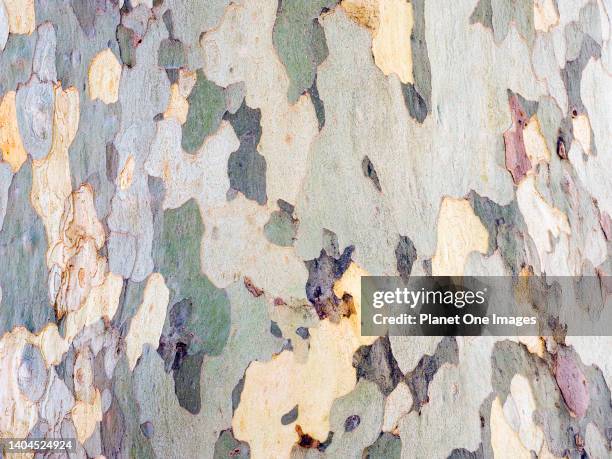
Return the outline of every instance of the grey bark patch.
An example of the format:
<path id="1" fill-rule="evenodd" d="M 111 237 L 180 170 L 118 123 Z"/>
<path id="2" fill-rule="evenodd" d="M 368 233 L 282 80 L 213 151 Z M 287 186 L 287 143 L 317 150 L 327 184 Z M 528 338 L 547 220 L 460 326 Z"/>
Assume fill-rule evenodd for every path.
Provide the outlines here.
<path id="1" fill-rule="evenodd" d="M 0 162 L 0 232 L 3 227 L 4 218 L 6 213 L 8 200 L 8 194 L 9 188 L 12 182 L 13 176 L 12 170 L 8 163 Z"/>
<path id="2" fill-rule="evenodd" d="M 178 69 L 186 65 L 186 57 L 183 44 L 179 40 L 173 39 L 165 39 L 160 44 L 158 52 L 158 66 L 168 69 Z"/>
<path id="3" fill-rule="evenodd" d="M 0 93 L 4 93 L 17 87 L 18 84 L 23 84 L 30 78 L 36 38 L 37 34 L 27 35 L 10 34 L 3 50 L 0 54 L 0 68 L 3 70 L 0 73 Z"/>
<path id="4" fill-rule="evenodd" d="M 299 408 L 296 404 L 292 409 L 281 417 L 281 424 L 284 425 L 288 425 L 296 421 L 296 420 L 298 416 L 298 412 Z"/>
<path id="5" fill-rule="evenodd" d="M 195 153 L 202 145 L 206 137 L 216 131 L 219 126 L 225 110 L 225 98 L 223 93 L 223 89 L 211 81 L 207 80 L 202 70 L 198 69 L 196 73 L 197 77 L 196 82 L 188 98 L 189 107 L 186 121 L 182 128 L 182 148 L 189 153 Z"/>
<path id="6" fill-rule="evenodd" d="M 325 123 L 325 109 L 324 104 L 321 98 L 320 98 L 317 86 L 316 74 L 311 87 L 308 90 L 308 95 L 309 93 L 314 108 L 318 123 L 318 127 L 319 131 L 324 127 Z"/>
<path id="7" fill-rule="evenodd" d="M 396 265 L 397 270 L 400 276 L 404 281 L 408 281 L 411 273 L 414 262 L 417 257 L 416 249 L 411 239 L 406 236 L 401 236 L 400 234 L 398 243 L 395 249 Z"/>
<path id="8" fill-rule="evenodd" d="M 421 124 L 431 110 L 431 68 L 428 53 L 426 38 L 425 7 L 425 0 L 412 0 L 414 22 L 411 34 L 411 47 L 413 64 L 414 84 L 413 89 L 417 97 L 411 95 L 411 104 L 406 99 L 406 94 L 404 85 L 402 85 L 402 91 L 411 116 Z"/>
<path id="9" fill-rule="evenodd" d="M 333 231 L 323 228 L 322 231 L 322 247 L 326 252 L 329 255 L 335 258 L 340 258 L 340 253 L 338 239 L 337 235 Z"/>
<path id="10" fill-rule="evenodd" d="M 420 412 L 422 406 L 429 401 L 428 389 L 430 384 L 439 368 L 445 363 L 458 364 L 458 346 L 454 337 L 444 337 L 437 347 L 434 355 L 424 355 L 419 362 L 413 371 L 407 374 L 405 378 L 406 383 L 410 389 L 413 397 L 413 408 Z"/>
<path id="11" fill-rule="evenodd" d="M 470 24 L 475 24 L 479 23 L 492 31 L 493 30 L 492 19 L 492 15 L 493 13 L 491 4 L 491 0 L 479 0 L 479 1 L 470 17 Z"/>
<path id="12" fill-rule="evenodd" d="M 314 306 L 320 319 L 330 316 L 334 320 L 338 320 L 343 311 L 339 311 L 340 300 L 333 291 L 333 284 L 339 279 L 349 266 L 354 248 L 354 246 L 350 246 L 345 248 L 341 256 L 337 258 L 327 255 L 325 249 L 321 250 L 320 256 L 316 259 L 304 261 L 309 272 L 309 276 L 306 285 L 306 294 L 308 299 Z"/>
<path id="13" fill-rule="evenodd" d="M 246 92 L 246 86 L 244 82 L 240 82 L 229 85 L 225 90 L 224 93 L 226 103 L 226 107 L 227 111 L 231 114 L 235 114 L 240 108 L 244 100 Z"/>
<path id="14" fill-rule="evenodd" d="M 513 274 L 517 274 L 527 264 L 528 260 L 525 250 L 525 242 L 530 243 L 530 239 L 527 233 L 524 220 L 515 200 L 506 206 L 501 206 L 486 197 L 482 197 L 472 190 L 467 197 L 475 213 L 487 229 L 489 236 L 488 254 L 492 254 L 498 247 L 502 257 L 509 267 Z"/>
<path id="15" fill-rule="evenodd" d="M 363 455 L 364 459 L 401 459 L 401 439 L 400 437 L 387 432 L 381 434 L 377 440 L 370 446 L 365 449 Z"/>
<path id="16" fill-rule="evenodd" d="M 54 95 L 52 83 L 39 82 L 35 77 L 26 84 L 17 90 L 16 97 L 16 108 L 19 130 L 24 148 L 34 159 L 40 160 L 47 156 L 51 148 L 54 106 Z"/>
<path id="17" fill-rule="evenodd" d="M 27 161 L 14 176 L 8 190 L 7 207 L 2 230 L 0 234 L 0 260 L 10 260 L 10 263 L 4 263 L 0 272 L 0 285 L 2 289 L 2 297 L 0 311 L 0 336 L 17 326 L 22 325 L 32 332 L 36 332 L 50 322 L 55 322 L 53 309 L 48 299 L 48 278 L 46 256 L 48 246 L 44 226 L 32 206 L 30 200 L 32 177 L 31 161 Z M 27 282 L 28 288 L 23 287 L 23 282 Z"/>
<path id="18" fill-rule="evenodd" d="M 213 459 L 225 459 L 229 458 L 246 459 L 250 457 L 250 448 L 248 443 L 240 441 L 235 438 L 231 429 L 221 432 L 221 433 L 215 444 Z"/>
<path id="19" fill-rule="evenodd" d="M 168 319 L 169 326 L 167 331 L 160 337 L 158 352 L 164 361 L 166 371 L 175 370 L 179 369 L 187 355 L 188 350 L 191 343 L 192 337 L 188 329 L 188 323 L 193 311 L 193 302 L 189 299 L 184 299 L 173 305 L 169 312 Z"/>
<path id="20" fill-rule="evenodd" d="M 473 452 L 463 448 L 455 449 L 451 452 L 447 459 L 484 459 L 485 457 L 482 452 L 482 443 L 477 450 Z"/>
<path id="21" fill-rule="evenodd" d="M 363 159 L 361 165 L 364 176 L 370 179 L 376 189 L 380 192 L 382 192 L 382 190 L 377 173 L 373 164 L 367 155 Z"/>
<path id="22" fill-rule="evenodd" d="M 140 40 L 132 29 L 119 24 L 116 30 L 116 40 L 119 46 L 120 57 L 124 65 L 130 68 L 135 65 L 136 53 L 136 47 Z"/>
<path id="23" fill-rule="evenodd" d="M 561 71 L 561 75 L 568 95 L 569 107 L 569 112 L 585 113 L 586 109 L 582 101 L 580 93 L 580 88 L 582 77 L 582 73 L 588 62 L 592 57 L 598 59 L 601 57 L 601 46 L 589 36 L 585 34 L 580 47 L 580 52 L 575 59 L 567 61 L 565 66 Z M 569 145 L 566 145 L 568 152 L 569 150 Z"/>
<path id="24" fill-rule="evenodd" d="M 234 114 L 227 114 L 223 117 L 230 122 L 240 142 L 240 148 L 231 154 L 228 161 L 228 176 L 230 180 L 230 187 L 243 193 L 245 197 L 254 201 L 261 205 L 265 204 L 267 200 L 266 189 L 266 159 L 256 150 L 261 137 L 261 128 L 260 121 L 262 112 L 258 109 L 250 109 L 244 100 L 239 110 Z"/>
<path id="25" fill-rule="evenodd" d="M 37 27 L 38 38 L 36 44 L 33 61 L 33 71 L 38 77 L 40 81 L 47 82 L 54 82 L 57 80 L 56 67 L 56 39 L 55 28 L 51 22 L 45 22 Z"/>
<path id="26" fill-rule="evenodd" d="M 405 104 L 408 109 L 410 116 L 418 122 L 423 124 L 428 112 L 428 108 L 425 100 L 418 92 L 413 84 L 409 83 L 407 84 L 401 84 L 403 98 Z"/>
<path id="27" fill-rule="evenodd" d="M 324 61 L 328 54 L 325 34 L 318 20 L 318 16 L 324 8 L 329 8 L 337 3 L 337 0 L 318 0 L 307 2 L 302 2 L 279 0 L 276 19 L 273 30 L 273 43 L 281 61 L 285 67 L 290 80 L 290 84 L 287 97 L 290 103 L 296 102 L 300 95 L 314 84 L 317 66 Z"/>
<path id="28" fill-rule="evenodd" d="M 245 376 L 243 376 L 232 390 L 231 399 L 232 397 L 232 413 L 236 412 L 235 411 L 238 407 L 240 403 L 241 395 L 244 388 L 245 380 Z"/>
<path id="29" fill-rule="evenodd" d="M 117 401 L 113 398 L 110 408 L 104 414 L 100 426 L 101 452 L 106 457 L 120 457 L 125 448 L 125 442 L 127 434 L 125 427 L 125 418 Z"/>
<path id="30" fill-rule="evenodd" d="M 293 245 L 296 237 L 299 224 L 299 221 L 293 217 L 294 207 L 290 204 L 282 200 L 278 200 L 279 211 L 272 212 L 268 221 L 264 226 L 264 234 L 269 241 L 277 245 L 287 247 Z"/>
<path id="31" fill-rule="evenodd" d="M 200 381 L 201 370 L 204 357 L 204 352 L 197 353 L 199 354 L 185 356 L 180 366 L 173 371 L 173 375 L 175 384 L 175 392 L 180 406 L 184 408 L 194 415 L 199 413 L 201 408 Z"/>
<path id="32" fill-rule="evenodd" d="M 388 337 L 380 337 L 372 345 L 360 347 L 353 355 L 353 365 L 356 369 L 357 380 L 364 379 L 377 384 L 383 395 L 388 396 L 402 379 L 403 375 L 393 355 Z"/>
<path id="33" fill-rule="evenodd" d="M 161 228 L 161 233 L 157 240 L 153 250 L 157 268 L 164 277 L 170 292 L 170 304 L 179 305 L 170 309 L 160 340 L 160 355 L 164 356 L 166 372 L 172 364 L 171 356 L 177 353 L 175 346 L 182 342 L 180 351 L 187 350 L 190 356 L 203 351 L 209 355 L 219 355 L 226 343 L 229 334 L 230 322 L 230 306 L 226 291 L 218 288 L 201 272 L 200 249 L 204 228 L 197 203 L 192 199 L 177 209 L 169 209 L 162 213 L 158 212 L 152 226 Z M 168 346 L 168 353 L 162 346 Z"/>
<path id="34" fill-rule="evenodd" d="M 19 367 L 17 377 L 18 386 L 21 392 L 31 401 L 35 403 L 39 401 L 45 392 L 48 376 L 45 363 L 42 354 L 38 348 L 28 343 L 24 347 L 19 358 Z"/>

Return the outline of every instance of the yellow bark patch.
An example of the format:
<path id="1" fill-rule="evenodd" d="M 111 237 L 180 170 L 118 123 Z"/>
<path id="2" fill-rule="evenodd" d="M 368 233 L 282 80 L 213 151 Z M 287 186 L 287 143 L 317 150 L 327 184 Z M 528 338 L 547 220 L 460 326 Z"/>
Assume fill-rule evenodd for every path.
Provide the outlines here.
<path id="1" fill-rule="evenodd" d="M 437 231 L 437 243 L 436 252 L 432 260 L 432 275 L 437 276 L 448 276 L 463 275 L 465 265 L 467 258 L 471 252 L 475 251 L 485 254 L 488 249 L 488 232 L 480 220 L 474 213 L 468 201 L 464 199 L 458 199 L 450 197 L 445 197 L 442 202 L 438 218 Z"/>
<path id="2" fill-rule="evenodd" d="M 89 69 L 88 77 L 89 85 L 89 95 L 91 100 L 99 99 L 105 103 L 108 104 L 117 102 L 119 93 L 119 86 L 122 67 L 118 60 L 112 51 L 107 48 L 96 55 L 92 60 Z"/>
<path id="3" fill-rule="evenodd" d="M 524 142 L 527 155 L 529 158 L 532 165 L 542 162 L 549 163 L 551 155 L 541 131 L 539 121 L 536 115 L 533 115 L 524 129 L 523 134 Z"/>
<path id="4" fill-rule="evenodd" d="M 157 348 L 164 324 L 169 298 L 169 291 L 166 286 L 162 275 L 158 273 L 154 273 L 149 276 L 143 295 L 143 301 L 134 315 L 132 319 L 126 341 L 127 347 L 126 352 L 129 364 L 131 370 L 133 370 L 142 352 L 143 345 L 148 343 Z"/>
<path id="5" fill-rule="evenodd" d="M 372 30 L 373 39 L 372 44 L 372 51 L 374 56 L 375 64 L 387 75 L 395 73 L 403 83 L 414 83 L 411 43 L 410 39 L 414 22 L 411 2 L 404 0 L 344 0 L 341 5 L 351 19 Z"/>
<path id="6" fill-rule="evenodd" d="M 558 23 L 559 17 L 555 6 L 553 0 L 533 0 L 534 14 L 534 26 L 537 31 L 547 32 Z"/>
<path id="7" fill-rule="evenodd" d="M 68 150 L 77 132 L 79 117 L 79 94 L 75 87 L 68 88 L 65 92 L 59 84 L 55 87 L 55 106 L 53 124 L 53 135 L 51 151 L 46 158 L 38 161 L 33 161 L 31 200 L 34 208 L 43 221 L 49 246 L 53 247 L 59 240 L 60 226 L 66 199 L 72 191 Z"/>
<path id="8" fill-rule="evenodd" d="M 343 317 L 336 325 L 327 319 L 321 321 L 319 327 L 310 329 L 310 349 L 306 362 L 301 364 L 292 352 L 284 351 L 269 362 L 252 362 L 246 372 L 244 389 L 241 395 L 241 401 L 234 415 L 232 424 L 236 437 L 249 442 L 253 458 L 276 457 L 289 457 L 291 448 L 298 438 L 295 428 L 298 424 L 303 432 L 323 442 L 329 430 L 329 413 L 334 400 L 350 392 L 355 386 L 356 378 L 355 369 L 352 364 L 352 356 L 359 346 L 372 344 L 376 337 L 361 337 L 360 329 L 360 277 L 367 274 L 353 263 L 334 287 L 335 294 L 351 294 L 355 300 L 356 312 L 349 317 Z M 299 406 L 297 419 L 293 424 L 282 425 L 280 418 L 295 406 Z"/>
<path id="9" fill-rule="evenodd" d="M 370 29 L 375 30 L 378 28 L 379 23 L 378 0 L 345 0 L 340 4 L 350 18 L 356 22 Z"/>
<path id="10" fill-rule="evenodd" d="M 31 34 L 35 28 L 35 13 L 34 0 L 4 0 L 5 7 L 7 12 L 9 24 L 9 29 L 10 33 L 19 34 Z"/>
<path id="11" fill-rule="evenodd" d="M 0 105 L 0 151 L 3 160 L 9 164 L 14 172 L 18 171 L 23 163 L 27 160 L 27 153 L 24 149 L 18 127 L 16 115 L 16 91 L 9 91 L 4 96 Z"/>
<path id="12" fill-rule="evenodd" d="M 591 129 L 589 120 L 587 116 L 583 114 L 584 115 L 579 115 L 573 118 L 572 122 L 573 126 L 573 132 L 575 139 L 579 142 L 585 154 L 591 154 Z"/>

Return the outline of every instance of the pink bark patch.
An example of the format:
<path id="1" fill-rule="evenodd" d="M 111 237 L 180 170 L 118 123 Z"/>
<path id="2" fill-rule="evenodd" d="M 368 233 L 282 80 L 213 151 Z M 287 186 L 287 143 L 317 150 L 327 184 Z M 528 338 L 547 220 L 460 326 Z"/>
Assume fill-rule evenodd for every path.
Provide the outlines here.
<path id="1" fill-rule="evenodd" d="M 503 134 L 505 146 L 505 159 L 506 167 L 512 175 L 514 182 L 518 184 L 526 175 L 532 166 L 530 161 L 526 153 L 523 137 L 523 130 L 527 122 L 527 118 L 516 95 L 512 95 L 509 99 L 509 104 L 513 123 L 512 128 L 507 131 Z"/>
<path id="2" fill-rule="evenodd" d="M 572 416 L 577 418 L 581 418 L 585 415 L 589 405 L 590 399 L 588 383 L 584 375 L 573 357 L 566 352 L 560 349 L 556 356 L 554 367 L 555 378 L 565 402 L 569 409 Z"/>

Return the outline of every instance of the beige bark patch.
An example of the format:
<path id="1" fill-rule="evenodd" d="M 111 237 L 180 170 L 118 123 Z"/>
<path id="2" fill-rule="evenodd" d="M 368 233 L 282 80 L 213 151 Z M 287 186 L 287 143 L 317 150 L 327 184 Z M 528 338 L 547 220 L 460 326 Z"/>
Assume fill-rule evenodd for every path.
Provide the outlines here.
<path id="1" fill-rule="evenodd" d="M 413 403 L 413 399 L 409 388 L 404 382 L 400 382 L 392 392 L 390 393 L 385 402 L 384 415 L 382 430 L 385 432 L 395 432 L 397 428 L 400 419 L 411 410 Z"/>
<path id="2" fill-rule="evenodd" d="M 92 288 L 100 285 L 105 281 L 106 259 L 98 255 L 98 250 L 103 246 L 105 239 L 105 230 L 97 218 L 94 202 L 93 189 L 89 184 L 84 184 L 67 198 L 60 225 L 60 231 L 58 241 L 48 255 L 48 263 L 51 268 L 50 277 L 50 296 L 55 299 L 55 306 L 58 317 L 62 317 L 66 312 L 78 310 L 82 307 Z"/>
<path id="3" fill-rule="evenodd" d="M 29 344 L 39 349 L 47 367 L 58 364 L 68 348 L 68 344 L 59 335 L 56 324 L 48 324 L 36 336 L 23 327 L 17 327 L 10 332 L 5 333 L 0 339 L 0 379 L 1 383 L 0 398 L 0 437 L 8 437 L 25 438 L 32 427 L 36 424 L 38 417 L 38 407 L 36 403 L 28 398 L 20 389 L 18 380 L 22 363 L 22 352 L 25 346 Z"/>
<path id="4" fill-rule="evenodd" d="M 3 160 L 9 164 L 14 172 L 18 171 L 23 163 L 27 160 L 27 153 L 24 149 L 18 127 L 16 115 L 16 91 L 9 91 L 4 96 L 0 105 L 0 151 Z"/>
<path id="5" fill-rule="evenodd" d="M 19 34 L 31 34 L 35 28 L 35 15 L 34 0 L 4 0 L 5 7 L 8 15 L 10 33 Z"/>
<path id="6" fill-rule="evenodd" d="M 302 431 L 321 441 L 326 439 L 329 429 L 329 413 L 334 400 L 350 392 L 355 386 L 356 380 L 355 369 L 352 365 L 352 356 L 358 347 L 372 343 L 375 337 L 361 337 L 360 332 L 360 303 L 355 301 L 356 313 L 335 324 L 326 319 L 321 322 L 319 327 L 311 329 L 310 350 L 306 363 L 300 363 L 292 352 L 284 351 L 269 362 L 252 362 L 245 374 L 245 384 L 241 396 L 241 401 L 234 415 L 232 424 L 236 438 L 248 441 L 251 448 L 252 457 L 289 457 L 291 448 L 298 439 L 295 429 L 298 424 Z M 360 297 L 360 277 L 367 274 L 353 263 L 334 287 L 336 293 L 349 293 L 356 299 Z M 300 406 L 295 424 L 281 425 L 280 418 L 296 405 Z"/>
<path id="7" fill-rule="evenodd" d="M 132 155 L 129 155 L 123 168 L 120 173 L 118 178 L 120 190 L 126 190 L 131 186 L 133 179 L 135 167 L 135 161 Z"/>
<path id="8" fill-rule="evenodd" d="M 93 402 L 89 403 L 81 400 L 77 400 L 71 412 L 72 418 L 77 434 L 77 438 L 80 443 L 84 443 L 93 433 L 98 422 L 102 420 L 101 397 L 100 393 L 98 389 L 94 389 Z"/>
<path id="9" fill-rule="evenodd" d="M 172 118 L 176 119 L 180 124 L 184 124 L 186 122 L 189 106 L 186 95 L 181 94 L 179 84 L 175 83 L 170 86 L 170 95 L 167 109 L 164 113 L 164 119 Z"/>
<path id="10" fill-rule="evenodd" d="M 397 74 L 402 83 L 413 83 L 411 42 L 410 38 L 413 25 L 412 4 L 404 0 L 388 0 L 379 2 L 379 15 L 380 21 L 378 30 L 374 33 L 372 48 L 376 65 L 387 75 L 393 73 Z"/>
<path id="11" fill-rule="evenodd" d="M 532 165 L 535 165 L 541 162 L 549 163 L 551 155 L 541 131 L 539 120 L 535 114 L 529 121 L 523 131 L 523 137 L 526 153 Z"/>
<path id="12" fill-rule="evenodd" d="M 55 108 L 54 113 L 52 147 L 46 158 L 38 161 L 33 161 L 31 201 L 36 211 L 43 221 L 49 246 L 53 247 L 59 240 L 60 226 L 66 199 L 72 191 L 68 150 L 77 132 L 79 117 L 79 94 L 75 87 L 69 88 L 64 92 L 59 84 L 55 88 Z"/>
<path id="13" fill-rule="evenodd" d="M 565 235 L 565 239 L 558 242 L 566 247 L 568 243 L 567 239 L 571 234 L 571 229 L 567 217 L 563 212 L 547 203 L 536 188 L 534 176 L 529 176 L 519 184 L 516 193 L 518 206 L 525 220 L 529 234 L 532 238 L 536 246 L 540 260 L 545 267 L 550 265 L 548 261 L 553 250 L 551 237 L 558 238 Z"/>
<path id="14" fill-rule="evenodd" d="M 89 85 L 89 95 L 91 100 L 99 99 L 105 103 L 108 104 L 117 102 L 119 93 L 119 86 L 122 67 L 118 60 L 112 51 L 107 48 L 96 55 L 92 60 L 89 69 L 88 77 Z"/>
<path id="15" fill-rule="evenodd" d="M 23 394 L 19 388 L 18 377 L 21 362 L 20 356 L 22 350 L 27 343 L 30 334 L 24 327 L 19 327 L 6 334 L 0 339 L 0 381 L 2 381 L 2 390 L 0 390 L 0 437 L 8 437 L 25 438 L 32 427 L 36 424 L 38 417 L 36 404 Z"/>
<path id="16" fill-rule="evenodd" d="M 76 311 L 68 313 L 66 318 L 65 333 L 65 338 L 70 343 L 78 333 L 86 327 L 95 323 L 102 318 L 112 319 L 118 307 L 120 297 L 123 284 L 123 280 L 121 276 L 109 272 L 106 277 L 102 285 L 92 288 L 82 308 Z"/>
<path id="17" fill-rule="evenodd" d="M 411 43 L 410 39 L 414 22 L 411 2 L 404 0 L 349 0 L 341 3 L 343 8 L 352 19 L 372 30 L 373 34 L 372 47 L 375 62 L 385 75 L 395 73 L 403 83 L 410 83 L 414 82 Z"/>
<path id="18" fill-rule="evenodd" d="M 467 258 L 471 252 L 476 251 L 485 254 L 488 249 L 488 232 L 474 212 L 467 200 L 445 197 L 442 202 L 438 218 L 437 237 L 437 243 L 436 252 L 432 260 L 432 275 L 462 275 Z"/>
<path id="19" fill-rule="evenodd" d="M 519 425 L 518 430 L 519 439 L 526 449 L 535 451 L 537 454 L 541 449 L 544 440 L 544 435 L 542 431 L 533 421 L 533 413 L 536 409 L 536 404 L 529 381 L 522 375 L 516 374 L 511 381 L 510 390 L 518 416 Z"/>
<path id="20" fill-rule="evenodd" d="M 127 347 L 126 352 L 129 364 L 131 370 L 133 370 L 139 357 L 142 353 L 142 349 L 143 345 L 148 343 L 152 345 L 156 348 L 159 342 L 165 320 L 169 297 L 169 291 L 166 286 L 162 275 L 158 273 L 154 273 L 150 275 L 143 293 L 143 301 L 134 315 L 132 319 L 126 341 Z"/>
<path id="21" fill-rule="evenodd" d="M 572 122 L 573 128 L 573 132 L 574 136 L 581 146 L 585 154 L 591 154 L 591 128 L 589 120 L 587 116 L 583 114 L 577 116 L 573 118 Z"/>
<path id="22" fill-rule="evenodd" d="M 493 401 L 491 408 L 490 420 L 491 438 L 491 445 L 496 459 L 531 459 L 531 452 L 525 448 L 512 428 L 506 420 L 499 397 Z"/>
<path id="23" fill-rule="evenodd" d="M 533 0 L 534 22 L 535 29 L 538 31 L 547 32 L 553 27 L 558 24 L 559 18 L 556 7 L 555 6 L 553 0 Z"/>

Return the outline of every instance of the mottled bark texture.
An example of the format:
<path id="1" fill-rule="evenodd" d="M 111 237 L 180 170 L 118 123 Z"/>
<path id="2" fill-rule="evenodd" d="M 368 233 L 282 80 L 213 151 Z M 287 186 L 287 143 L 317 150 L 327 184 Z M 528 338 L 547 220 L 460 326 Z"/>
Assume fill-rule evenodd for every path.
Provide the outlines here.
<path id="1" fill-rule="evenodd" d="M 609 252 L 612 224 L 612 1 L 601 0 L 0 0 L 0 437 L 75 437 L 77 458 L 503 458 L 611 457 L 612 337 L 574 337 L 562 332 L 550 337 L 361 337 L 360 276 L 379 275 L 607 276 L 612 274 Z"/>

